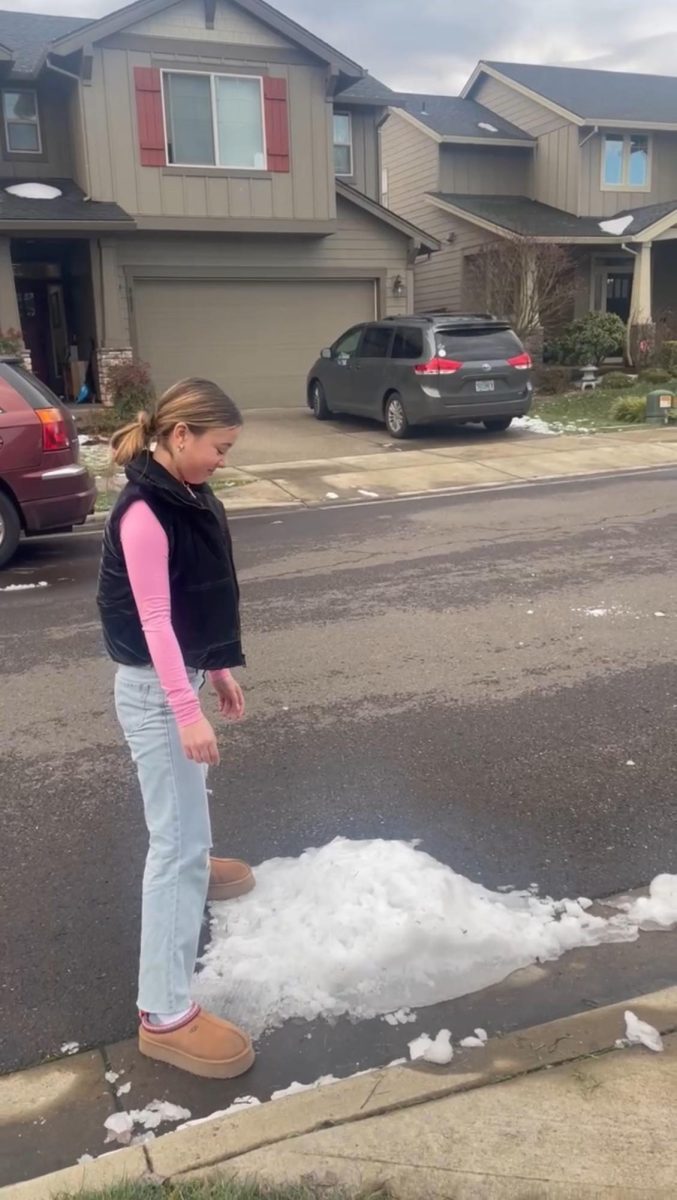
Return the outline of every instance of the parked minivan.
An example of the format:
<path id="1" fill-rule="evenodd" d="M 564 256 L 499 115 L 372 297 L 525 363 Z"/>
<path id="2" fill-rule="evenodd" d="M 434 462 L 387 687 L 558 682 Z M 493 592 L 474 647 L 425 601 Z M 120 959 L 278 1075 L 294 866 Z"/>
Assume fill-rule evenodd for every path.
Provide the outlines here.
<path id="1" fill-rule="evenodd" d="M 79 463 L 79 443 L 75 423 L 70 413 L 42 382 L 24 368 L 18 358 L 0 357 L 0 569 L 8 563 L 16 551 L 22 532 L 27 535 L 70 531 L 73 526 L 83 523 L 95 507 L 96 485 L 86 468 Z"/>
<path id="2" fill-rule="evenodd" d="M 528 414 L 532 403 L 531 358 L 509 324 L 488 314 L 434 314 L 392 318 L 354 326 L 321 354 L 308 375 L 307 402 L 317 419 L 324 420 L 334 413 L 352 413 L 384 422 L 392 438 L 405 439 L 413 426 L 448 421 L 458 424 L 481 422 L 490 433 L 506 431 L 514 418 Z"/>

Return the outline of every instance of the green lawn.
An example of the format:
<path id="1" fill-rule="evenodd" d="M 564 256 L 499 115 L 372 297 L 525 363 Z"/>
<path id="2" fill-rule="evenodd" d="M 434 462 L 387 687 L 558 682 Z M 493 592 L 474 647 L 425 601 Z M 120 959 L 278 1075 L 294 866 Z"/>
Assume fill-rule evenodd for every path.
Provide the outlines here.
<path id="1" fill-rule="evenodd" d="M 267 1188 L 254 1182 L 241 1182 L 223 1178 L 203 1182 L 167 1182 L 161 1185 L 141 1182 L 129 1182 L 98 1192 L 78 1191 L 78 1200 L 388 1200 L 389 1192 L 385 1189 L 357 1193 L 332 1190 L 325 1185 L 312 1186 L 301 1185 L 279 1186 Z M 65 1194 L 61 1200 L 68 1200 Z"/>
<path id="2" fill-rule="evenodd" d="M 531 414 L 551 424 L 569 425 L 592 429 L 619 428 L 618 423 L 613 420 L 611 414 L 612 408 L 623 393 L 598 389 L 593 391 L 567 393 L 563 395 L 536 397 Z"/>

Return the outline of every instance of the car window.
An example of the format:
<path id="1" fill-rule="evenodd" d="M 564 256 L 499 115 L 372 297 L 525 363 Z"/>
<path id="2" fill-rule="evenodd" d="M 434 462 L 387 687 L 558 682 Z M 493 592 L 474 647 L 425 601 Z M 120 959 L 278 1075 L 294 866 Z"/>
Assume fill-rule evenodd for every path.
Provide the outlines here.
<path id="1" fill-rule="evenodd" d="M 437 350 L 447 357 L 461 361 L 487 359 L 485 360 L 506 359 L 522 353 L 523 348 L 518 338 L 511 330 L 481 327 L 462 329 L 448 329 L 440 328 L 436 330 Z"/>
<path id="2" fill-rule="evenodd" d="M 335 342 L 332 348 L 332 353 L 334 357 L 350 357 L 354 355 L 357 349 L 364 326 L 360 324 L 350 330 Z"/>
<path id="3" fill-rule="evenodd" d="M 58 399 L 37 377 L 31 374 L 18 364 L 4 362 L 0 364 L 0 377 L 10 383 L 18 393 L 34 410 L 41 409 L 56 408 L 60 406 Z"/>
<path id="4" fill-rule="evenodd" d="M 383 358 L 387 357 L 393 332 L 392 326 L 366 326 L 359 350 L 359 358 Z"/>
<path id="5" fill-rule="evenodd" d="M 423 332 L 420 328 L 412 327 L 402 327 L 396 329 L 391 354 L 392 359 L 420 359 L 423 354 Z"/>

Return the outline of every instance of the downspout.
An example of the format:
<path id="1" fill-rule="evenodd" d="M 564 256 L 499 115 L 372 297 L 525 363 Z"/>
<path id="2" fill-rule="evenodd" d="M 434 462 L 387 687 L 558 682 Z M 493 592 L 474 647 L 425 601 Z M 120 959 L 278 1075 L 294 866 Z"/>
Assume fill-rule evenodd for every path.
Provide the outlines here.
<path id="1" fill-rule="evenodd" d="M 52 63 L 48 55 L 45 59 L 45 66 L 53 72 L 76 82 L 78 88 L 77 97 L 81 140 L 83 148 L 86 178 L 85 200 L 91 200 L 91 175 L 90 162 L 81 97 L 81 81 L 80 76 Z"/>

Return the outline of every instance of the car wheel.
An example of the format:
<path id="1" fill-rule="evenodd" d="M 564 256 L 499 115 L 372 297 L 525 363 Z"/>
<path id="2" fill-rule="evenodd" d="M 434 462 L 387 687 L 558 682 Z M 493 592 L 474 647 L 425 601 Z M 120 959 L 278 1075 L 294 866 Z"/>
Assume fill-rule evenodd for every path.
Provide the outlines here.
<path id="1" fill-rule="evenodd" d="M 507 431 L 512 423 L 512 417 L 505 417 L 501 418 L 496 418 L 488 419 L 483 422 L 486 430 L 491 433 L 498 433 Z"/>
<path id="2" fill-rule="evenodd" d="M 316 419 L 322 421 L 327 419 L 330 415 L 330 410 L 327 404 L 325 391 L 323 386 L 319 380 L 314 380 L 311 385 L 310 392 L 311 409 Z"/>
<path id="3" fill-rule="evenodd" d="M 395 391 L 387 398 L 384 409 L 384 416 L 386 427 L 391 437 L 400 440 L 405 439 L 410 436 L 411 430 L 400 394 Z"/>
<path id="4" fill-rule="evenodd" d="M 5 494 L 0 491 L 0 568 L 8 564 L 15 553 L 19 542 L 21 529 L 18 513 L 12 501 Z"/>

